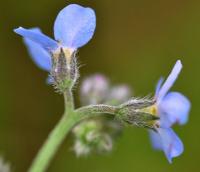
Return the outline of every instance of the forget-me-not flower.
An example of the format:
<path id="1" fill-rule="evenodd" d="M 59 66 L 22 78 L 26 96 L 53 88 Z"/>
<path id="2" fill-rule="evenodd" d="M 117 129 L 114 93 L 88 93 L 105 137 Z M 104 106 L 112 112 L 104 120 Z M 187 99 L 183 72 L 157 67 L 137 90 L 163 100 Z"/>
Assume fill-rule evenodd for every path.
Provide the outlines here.
<path id="1" fill-rule="evenodd" d="M 54 26 L 54 33 L 55 41 L 42 33 L 40 29 L 36 28 L 31 29 L 27 29 L 20 27 L 14 30 L 18 34 L 24 37 L 24 41 L 35 63 L 41 68 L 47 71 L 51 71 L 52 65 L 51 56 L 56 57 L 60 53 L 61 49 L 64 53 L 66 58 L 70 58 L 71 55 L 79 48 L 86 44 L 92 37 L 94 33 L 96 25 L 96 21 L 95 12 L 90 8 L 86 8 L 75 4 L 71 4 L 66 7 L 60 11 L 55 21 Z"/>
<path id="2" fill-rule="evenodd" d="M 152 114 L 158 115 L 160 119 L 157 125 L 159 125 L 157 129 L 156 127 L 156 132 L 154 131 L 150 131 L 150 135 L 153 147 L 159 150 L 163 150 L 169 162 L 172 162 L 172 158 L 178 156 L 182 153 L 184 149 L 182 141 L 179 138 L 172 129 L 171 126 L 176 123 L 180 124 L 181 125 L 186 123 L 188 119 L 188 116 L 190 108 L 190 102 L 185 96 L 178 92 L 168 92 L 171 87 L 172 87 L 178 76 L 182 68 L 182 65 L 180 60 L 178 60 L 175 65 L 172 71 L 163 85 L 161 86 L 163 79 L 159 80 L 158 84 L 156 88 L 156 94 L 155 96 L 156 100 L 156 104 L 151 107 Z"/>

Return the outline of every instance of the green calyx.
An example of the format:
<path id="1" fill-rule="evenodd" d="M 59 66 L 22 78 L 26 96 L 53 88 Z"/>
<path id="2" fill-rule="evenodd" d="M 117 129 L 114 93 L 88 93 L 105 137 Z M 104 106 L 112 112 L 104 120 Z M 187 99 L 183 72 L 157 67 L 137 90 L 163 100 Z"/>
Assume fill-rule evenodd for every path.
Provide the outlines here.
<path id="1" fill-rule="evenodd" d="M 116 113 L 116 118 L 120 120 L 121 121 L 126 124 L 133 125 L 140 127 L 151 129 L 155 130 L 157 127 L 157 121 L 159 118 L 159 117 L 145 110 L 148 108 L 140 108 L 138 109 L 132 106 L 124 106 L 120 108 L 119 109 Z"/>
<path id="2" fill-rule="evenodd" d="M 64 48 L 60 48 L 60 50 L 55 52 L 56 53 L 52 54 L 52 68 L 50 74 L 50 75 L 52 78 L 53 83 L 54 87 L 58 90 L 58 92 L 64 93 L 63 92 L 68 89 L 72 89 L 75 84 L 77 79 L 78 79 L 79 73 L 78 75 L 78 70 L 76 56 L 76 52 L 70 52 L 67 50 L 62 49 Z"/>

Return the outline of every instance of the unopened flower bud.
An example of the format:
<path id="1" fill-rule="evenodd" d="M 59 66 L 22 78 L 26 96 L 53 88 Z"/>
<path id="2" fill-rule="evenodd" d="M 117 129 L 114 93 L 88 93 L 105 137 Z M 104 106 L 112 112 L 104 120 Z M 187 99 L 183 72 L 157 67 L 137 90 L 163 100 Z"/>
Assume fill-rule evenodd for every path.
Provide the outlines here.
<path id="1" fill-rule="evenodd" d="M 85 104 L 93 104 L 102 103 L 107 95 L 109 87 L 109 82 L 106 77 L 102 76 L 104 75 L 97 74 L 92 76 L 91 76 L 87 78 L 83 81 L 83 83 L 81 87 L 81 93 L 82 103 Z"/>
<path id="2" fill-rule="evenodd" d="M 83 122 L 76 126 L 73 131 L 75 138 L 74 151 L 76 152 L 77 156 L 83 156 L 87 155 L 91 153 L 101 153 L 108 152 L 112 150 L 112 145 L 113 145 L 112 141 L 112 137 L 110 135 L 103 131 L 103 126 L 101 122 L 101 121 L 96 120 L 92 119 L 91 120 Z"/>
<path id="3" fill-rule="evenodd" d="M 120 85 L 112 87 L 110 91 L 109 92 L 107 100 L 109 104 L 116 104 L 123 103 L 123 102 L 128 100 L 131 96 L 131 89 L 126 85 Z"/>
<path id="4" fill-rule="evenodd" d="M 51 75 L 53 82 L 53 83 L 58 91 L 63 92 L 67 89 L 71 89 L 74 85 L 79 75 L 78 72 L 78 70 L 76 58 L 75 56 L 76 52 L 72 51 L 71 53 L 70 49 L 66 49 L 60 48 L 59 50 L 52 54 L 52 64 Z"/>
<path id="5" fill-rule="evenodd" d="M 2 157 L 0 157 L 0 172 L 10 172 L 11 170 L 10 165 L 7 161 L 6 163 Z"/>

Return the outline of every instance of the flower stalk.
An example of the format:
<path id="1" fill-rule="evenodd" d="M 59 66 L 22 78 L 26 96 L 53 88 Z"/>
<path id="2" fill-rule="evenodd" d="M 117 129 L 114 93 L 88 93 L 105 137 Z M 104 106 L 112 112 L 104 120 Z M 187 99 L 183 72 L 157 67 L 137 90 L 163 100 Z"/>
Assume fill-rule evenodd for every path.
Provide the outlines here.
<path id="1" fill-rule="evenodd" d="M 52 159 L 55 155 L 59 147 L 62 143 L 64 139 L 74 126 L 84 119 L 92 117 L 96 114 L 103 114 L 105 113 L 114 115 L 118 107 L 106 105 L 95 105 L 87 106 L 74 110 L 74 105 L 72 91 L 68 90 L 64 92 L 65 106 L 65 111 L 61 119 L 52 131 L 46 141 L 42 147 L 39 151 L 31 166 L 29 170 L 29 172 L 44 172 L 48 167 Z"/>
<path id="2" fill-rule="evenodd" d="M 94 114 L 108 114 L 115 115 L 117 111 L 119 108 L 116 106 L 107 105 L 103 104 L 99 104 L 97 105 L 91 105 L 82 107 L 76 110 L 76 112 L 82 116 L 94 116 Z"/>
<path id="3" fill-rule="evenodd" d="M 72 92 L 69 88 L 69 90 L 67 90 L 63 93 L 65 101 L 65 111 L 61 119 L 52 131 L 44 144 L 40 150 L 29 170 L 29 172 L 44 172 L 48 167 L 50 162 L 54 156 L 64 139 L 67 135 L 72 129 L 72 128 L 82 120 L 97 116 L 102 114 L 106 114 L 113 115 L 117 117 L 125 115 L 126 114 L 120 114 L 121 110 L 123 109 L 123 105 L 115 106 L 108 105 L 102 104 L 85 106 L 75 110 L 74 105 Z"/>
<path id="4" fill-rule="evenodd" d="M 76 113 L 74 112 L 73 107 L 73 99 L 71 91 L 70 92 L 69 90 L 64 93 L 65 103 L 65 111 L 62 117 L 58 123 L 52 131 L 48 137 L 46 141 L 42 147 L 39 151 L 29 170 L 29 172 L 42 172 L 46 170 L 50 162 L 54 156 L 58 149 L 61 144 L 66 136 L 70 131 L 73 127 L 74 125 L 80 121 L 80 118 L 78 118 Z"/>
<path id="5" fill-rule="evenodd" d="M 62 142 L 67 134 L 75 124 L 77 122 L 75 118 L 71 116 L 66 118 L 66 114 L 64 114 L 62 118 L 52 131 L 44 144 L 41 149 L 40 149 L 38 154 L 32 164 L 29 170 L 29 172 L 42 172 L 46 170 L 49 164 L 59 147 Z"/>

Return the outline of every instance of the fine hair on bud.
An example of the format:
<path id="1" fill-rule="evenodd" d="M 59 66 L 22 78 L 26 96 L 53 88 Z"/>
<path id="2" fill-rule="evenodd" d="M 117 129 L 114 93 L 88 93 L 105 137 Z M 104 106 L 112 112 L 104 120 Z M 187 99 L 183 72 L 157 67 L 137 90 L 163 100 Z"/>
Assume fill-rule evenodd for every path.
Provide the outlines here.
<path id="1" fill-rule="evenodd" d="M 133 98 L 121 105 L 121 107 L 130 107 L 134 109 L 142 109 L 153 105 L 157 102 L 156 101 L 155 99 L 148 96 L 147 96 L 143 98 Z"/>
<path id="2" fill-rule="evenodd" d="M 154 115 L 147 111 L 146 110 L 147 108 L 152 107 L 155 103 L 154 99 L 148 98 L 144 98 L 140 99 L 136 98 L 137 99 L 132 99 L 121 105 L 120 104 L 118 111 L 115 113 L 117 114 L 116 117 L 122 122 L 126 124 L 129 124 L 134 125 L 140 127 L 147 128 L 155 130 L 157 127 L 157 121 L 159 118 L 159 117 Z"/>
<path id="3" fill-rule="evenodd" d="M 58 92 L 62 93 L 67 89 L 72 89 L 76 82 L 79 76 L 79 72 L 78 68 L 76 55 L 76 51 L 74 51 L 71 53 L 70 54 L 68 50 L 64 50 L 63 48 L 60 48 L 59 50 L 52 54 L 52 67 L 50 75 L 52 79 L 54 87 Z"/>

